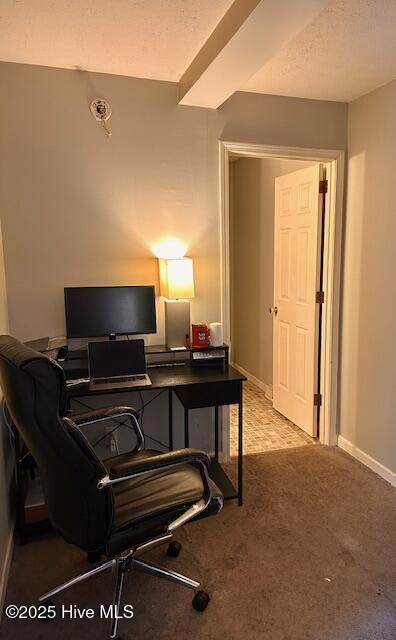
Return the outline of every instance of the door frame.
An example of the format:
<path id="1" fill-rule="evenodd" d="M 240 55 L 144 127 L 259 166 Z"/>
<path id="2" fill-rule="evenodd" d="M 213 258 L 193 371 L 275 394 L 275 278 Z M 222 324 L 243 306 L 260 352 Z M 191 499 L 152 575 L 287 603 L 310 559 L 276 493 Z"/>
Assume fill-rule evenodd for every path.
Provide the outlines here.
<path id="1" fill-rule="evenodd" d="M 342 227 L 344 196 L 344 177 L 345 153 L 341 150 L 335 150 L 277 146 L 223 141 L 219 141 L 220 179 L 220 245 L 221 267 L 221 314 L 225 342 L 229 345 L 232 354 L 230 323 L 231 317 L 230 290 L 230 222 L 229 199 L 229 166 L 230 156 L 235 155 L 256 158 L 303 160 L 323 163 L 326 167 L 326 178 L 328 182 L 324 236 L 323 271 L 323 288 L 326 296 L 322 309 L 322 338 L 320 354 L 320 373 L 322 401 L 319 417 L 319 440 L 322 445 L 337 445 L 338 378 L 340 287 L 342 248 Z M 225 422 L 225 436 L 229 429 L 227 416 L 224 416 Z"/>

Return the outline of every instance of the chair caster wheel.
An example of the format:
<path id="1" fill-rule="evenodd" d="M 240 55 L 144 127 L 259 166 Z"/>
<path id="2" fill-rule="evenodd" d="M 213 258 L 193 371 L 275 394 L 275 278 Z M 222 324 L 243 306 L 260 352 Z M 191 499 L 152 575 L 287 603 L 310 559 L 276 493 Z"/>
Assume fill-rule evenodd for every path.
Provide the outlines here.
<path id="1" fill-rule="evenodd" d="M 170 557 L 176 558 L 179 554 L 181 550 L 182 546 L 179 542 L 175 541 L 173 541 L 169 543 L 167 551 L 167 555 Z"/>
<path id="2" fill-rule="evenodd" d="M 195 595 L 192 601 L 192 605 L 195 610 L 199 612 L 203 612 L 206 608 L 210 600 L 209 594 L 207 592 L 200 590 Z"/>

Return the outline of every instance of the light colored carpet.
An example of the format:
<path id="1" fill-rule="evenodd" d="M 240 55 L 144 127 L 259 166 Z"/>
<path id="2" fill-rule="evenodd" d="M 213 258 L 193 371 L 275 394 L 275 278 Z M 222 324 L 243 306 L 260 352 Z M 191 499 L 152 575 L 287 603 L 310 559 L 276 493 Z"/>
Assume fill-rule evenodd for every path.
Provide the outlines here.
<path id="1" fill-rule="evenodd" d="M 219 516 L 191 524 L 179 532 L 178 539 L 184 544 L 181 555 L 172 561 L 160 548 L 148 555 L 153 560 L 204 580 L 213 598 L 207 610 L 200 615 L 192 609 L 190 591 L 142 574 L 129 573 L 125 601 L 135 606 L 135 620 L 121 623 L 121 637 L 151 640 L 214 640 L 220 638 L 238 640 L 396 640 L 396 490 L 342 451 L 318 445 L 280 451 L 247 457 L 245 464 L 246 503 L 241 507 L 228 503 Z M 32 540 L 26 547 L 16 547 L 6 599 L 7 603 L 34 603 L 40 593 L 88 568 L 84 554 L 65 543 L 54 534 Z M 3 618 L 0 634 L 4 640 L 24 640 L 107 638 L 108 622 L 99 620 L 34 622 L 10 621 Z M 104 575 L 73 588 L 61 598 L 61 602 L 76 603 L 81 607 L 98 607 L 100 603 L 109 603 L 112 592 L 112 575 Z"/>

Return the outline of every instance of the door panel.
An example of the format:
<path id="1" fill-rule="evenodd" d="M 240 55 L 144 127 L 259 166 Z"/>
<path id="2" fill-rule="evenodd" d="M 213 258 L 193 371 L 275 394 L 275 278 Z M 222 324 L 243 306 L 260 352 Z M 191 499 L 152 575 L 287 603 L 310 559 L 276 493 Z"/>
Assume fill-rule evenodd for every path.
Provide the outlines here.
<path id="1" fill-rule="evenodd" d="M 307 331 L 301 327 L 296 327 L 296 351 L 295 355 L 296 373 L 296 394 L 303 402 L 307 402 Z"/>
<path id="2" fill-rule="evenodd" d="M 277 178 L 275 182 L 275 254 L 274 277 L 274 305 L 278 310 L 274 317 L 274 336 L 273 340 L 274 358 L 273 396 L 274 408 L 311 435 L 316 437 L 316 411 L 314 407 L 314 395 L 316 391 L 317 370 L 316 355 L 318 307 L 315 296 L 319 280 L 319 247 L 322 197 L 319 193 L 319 183 L 322 178 L 323 170 L 322 165 L 317 165 Z"/>
<path id="3" fill-rule="evenodd" d="M 298 228 L 297 233 L 296 242 L 297 246 L 296 265 L 296 301 L 300 304 L 308 304 L 309 278 L 309 260 L 310 228 Z"/>
<path id="4" fill-rule="evenodd" d="M 279 333 L 279 384 L 284 390 L 289 391 L 289 369 L 290 357 L 289 355 L 290 351 L 289 344 L 290 340 L 290 336 L 289 325 L 284 322 L 280 322 Z"/>
<path id="5" fill-rule="evenodd" d="M 291 229 L 281 229 L 280 234 L 280 296 L 282 300 L 288 301 L 290 298 L 291 274 Z"/>

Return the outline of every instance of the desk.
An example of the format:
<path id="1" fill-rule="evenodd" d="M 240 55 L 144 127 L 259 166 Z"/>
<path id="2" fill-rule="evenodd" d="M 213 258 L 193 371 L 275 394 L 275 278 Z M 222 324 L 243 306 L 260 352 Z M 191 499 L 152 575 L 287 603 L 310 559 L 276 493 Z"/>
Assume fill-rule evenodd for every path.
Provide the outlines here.
<path id="1" fill-rule="evenodd" d="M 243 497 L 243 382 L 247 379 L 232 367 L 228 365 L 223 368 L 203 367 L 193 367 L 187 364 L 183 366 L 167 367 L 150 367 L 149 374 L 152 383 L 150 387 L 145 386 L 114 390 L 114 393 L 130 393 L 136 391 L 141 392 L 155 390 L 163 390 L 168 392 L 168 416 L 169 450 L 173 450 L 173 392 L 184 407 L 184 443 L 188 448 L 190 436 L 189 413 L 191 409 L 211 407 L 215 407 L 215 450 L 209 471 L 212 478 L 223 492 L 225 499 L 238 499 L 238 504 L 242 505 Z M 238 485 L 236 491 L 219 462 L 219 406 L 238 404 Z M 68 388 L 69 399 L 107 395 L 113 391 L 90 391 L 88 382 Z"/>
<path id="2" fill-rule="evenodd" d="M 243 422 L 242 418 L 243 402 L 243 382 L 247 379 L 228 364 L 228 350 L 225 367 L 194 367 L 188 362 L 182 366 L 165 367 L 151 366 L 148 371 L 152 382 L 150 386 L 121 389 L 110 391 L 90 391 L 88 383 L 68 387 L 69 400 L 118 393 L 130 393 L 134 391 L 142 392 L 156 390 L 162 391 L 168 395 L 168 416 L 169 450 L 173 450 L 173 398 L 175 394 L 184 408 L 184 443 L 188 448 L 190 439 L 189 411 L 196 408 L 215 407 L 215 449 L 209 471 L 210 475 L 222 491 L 225 499 L 237 499 L 239 506 L 243 503 Z M 27 541 L 28 525 L 37 524 L 47 519 L 47 510 L 34 477 L 34 468 L 28 450 L 21 440 L 18 433 L 15 429 L 15 447 L 17 490 L 17 531 L 20 545 Z M 237 488 L 236 490 L 219 462 L 219 406 L 238 404 L 238 433 Z M 88 376 L 86 351 L 74 352 L 65 367 L 66 378 L 73 379 Z M 166 347 L 150 347 L 145 350 L 147 355 L 151 354 L 157 357 L 163 355 L 170 357 Z M 46 351 L 48 347 L 48 338 L 28 344 L 38 351 Z M 33 489 L 33 508 L 26 511 L 25 504 L 27 491 Z M 29 475 L 31 475 L 29 488 L 26 487 Z"/>

